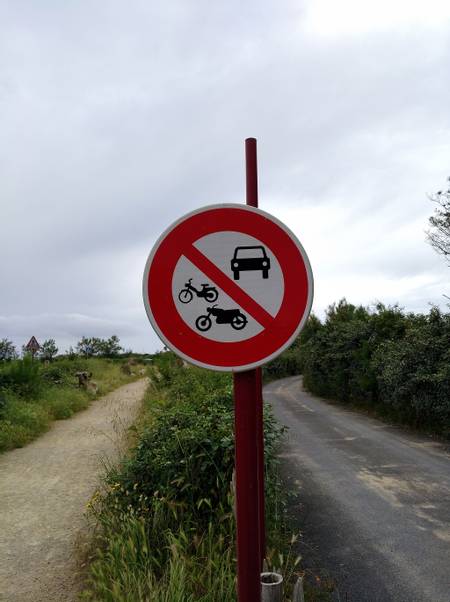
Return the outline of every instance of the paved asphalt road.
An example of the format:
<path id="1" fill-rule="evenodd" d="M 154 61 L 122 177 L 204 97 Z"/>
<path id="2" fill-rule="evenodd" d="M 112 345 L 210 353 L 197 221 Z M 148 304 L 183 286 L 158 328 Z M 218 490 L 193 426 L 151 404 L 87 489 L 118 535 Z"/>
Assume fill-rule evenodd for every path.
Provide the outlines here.
<path id="1" fill-rule="evenodd" d="M 272 406 L 277 417 L 289 430 L 282 455 L 284 474 L 298 495 L 294 510 L 303 533 L 301 548 L 306 568 L 325 571 L 335 580 L 337 588 L 334 599 L 347 602 L 450 602 L 450 456 L 442 445 L 428 438 L 410 434 L 363 415 L 327 403 L 303 391 L 300 377 L 292 377 L 272 383 L 265 387 L 264 397 Z"/>

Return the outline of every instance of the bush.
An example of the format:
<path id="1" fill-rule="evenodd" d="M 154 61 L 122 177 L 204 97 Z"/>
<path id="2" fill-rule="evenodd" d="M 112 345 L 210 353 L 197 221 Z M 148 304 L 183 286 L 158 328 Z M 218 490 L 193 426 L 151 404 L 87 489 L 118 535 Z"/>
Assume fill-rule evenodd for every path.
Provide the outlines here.
<path id="1" fill-rule="evenodd" d="M 263 371 L 265 381 L 266 380 L 270 380 L 300 374 L 302 369 L 301 358 L 297 346 L 295 345 L 284 352 L 276 358 L 264 366 Z"/>
<path id="2" fill-rule="evenodd" d="M 4 451 L 23 446 L 30 441 L 30 435 L 29 430 L 20 425 L 11 423 L 11 421 L 4 420 L 0 420 L 0 451 Z"/>
<path id="3" fill-rule="evenodd" d="M 57 354 L 58 350 L 54 339 L 49 339 L 44 341 L 38 353 L 39 358 L 44 361 L 52 361 Z"/>
<path id="4" fill-rule="evenodd" d="M 347 303 L 345 299 L 327 309 L 325 323 L 315 324 L 314 329 L 310 329 L 305 337 L 303 332 L 298 343 L 299 361 L 302 369 L 306 388 L 318 395 L 346 403 L 361 403 L 406 424 L 446 434 L 450 430 L 445 425 L 450 423 L 450 314 L 444 314 L 434 308 L 428 316 L 403 313 L 397 306 L 387 308 L 379 303 L 372 310 Z"/>
<path id="5" fill-rule="evenodd" d="M 413 320 L 403 339 L 386 342 L 380 346 L 374 359 L 374 364 L 380 391 L 380 398 L 385 406 L 389 408 L 403 421 L 417 427 L 440 428 L 444 434 L 450 436 L 450 314 L 443 314 L 437 309 L 433 309 L 427 318 Z"/>
<path id="6" fill-rule="evenodd" d="M 70 373 L 61 366 L 54 363 L 47 366 L 43 366 L 41 369 L 41 374 L 42 380 L 46 383 L 55 385 L 59 385 L 68 384 Z"/>
<path id="7" fill-rule="evenodd" d="M 90 589 L 84 593 L 84 599 L 110 602 L 151 600 L 155 602 L 193 602 L 198 599 L 207 602 L 235 602 L 235 527 L 231 484 L 234 461 L 232 382 L 230 375 L 185 367 L 168 352 L 155 356 L 154 376 L 165 383 L 150 391 L 146 401 L 146 413 L 134 448 L 119 468 L 109 472 L 104 492 L 93 497 L 91 508 L 102 527 L 100 546 L 90 570 Z M 279 489 L 274 485 L 275 449 L 281 432 L 267 411 L 265 431 L 269 493 Z M 269 494 L 268 509 L 273 510 L 274 501 Z"/>
<path id="8" fill-rule="evenodd" d="M 303 356 L 301 351 L 303 345 L 316 335 L 322 326 L 320 320 L 312 313 L 304 327 L 300 335 L 292 344 L 289 348 L 269 363 L 263 366 L 263 375 L 265 381 L 285 377 L 298 375 L 302 373 L 303 369 Z"/>
<path id="9" fill-rule="evenodd" d="M 17 358 L 17 352 L 13 342 L 5 338 L 0 339 L 0 362 L 6 361 L 10 361 Z"/>
<path id="10" fill-rule="evenodd" d="M 197 408 L 188 405 L 169 408 L 159 414 L 150 428 L 145 429 L 137 446 L 133 458 L 124 466 L 120 475 L 114 475 L 111 479 L 120 483 L 122 488 L 131 492 L 125 501 L 136 500 L 141 495 L 152 497 L 156 492 L 168 502 L 174 502 L 180 510 L 189 509 L 191 516 L 208 521 L 213 510 L 221 504 L 225 504 L 232 476 L 234 457 L 234 443 L 232 433 L 232 415 L 229 408 L 217 406 L 211 407 L 207 413 L 199 412 Z"/>
<path id="11" fill-rule="evenodd" d="M 90 399 L 86 392 L 80 389 L 70 388 L 70 389 L 53 386 L 46 389 L 43 393 L 40 403 L 47 411 L 52 419 L 64 419 L 69 418 L 75 413 L 88 407 Z"/>
<path id="12" fill-rule="evenodd" d="M 118 357 L 120 353 L 123 349 L 120 345 L 120 341 L 117 335 L 113 335 L 108 339 L 103 339 L 96 337 L 89 338 L 84 336 L 82 338 L 77 344 L 76 349 L 77 353 L 86 357 L 90 357 L 94 356 L 111 358 Z"/>
<path id="13" fill-rule="evenodd" d="M 29 431 L 30 433 L 39 432 L 46 429 L 49 421 L 48 416 L 44 408 L 37 404 L 33 403 L 29 403 L 25 404 L 20 401 L 14 401 L 9 404 L 4 416 L 6 420 L 13 419 L 14 423 Z"/>
<path id="14" fill-rule="evenodd" d="M 24 401 L 19 398 L 11 396 L 8 399 L 0 420 L 0 451 L 4 451 L 18 447 L 21 447 L 32 440 L 39 434 L 47 430 L 49 425 L 50 421 L 47 411 L 40 404 L 31 402 L 24 403 Z"/>
<path id="15" fill-rule="evenodd" d="M 6 365 L 0 372 L 0 388 L 8 388 L 12 390 L 17 394 L 26 398 L 36 397 L 39 393 L 41 389 L 41 381 L 39 371 L 39 364 L 31 359 L 31 357 L 27 356 L 20 360 L 15 360 Z"/>
<path id="16" fill-rule="evenodd" d="M 0 388 L 0 420 L 6 408 L 7 403 L 7 399 L 5 394 Z"/>

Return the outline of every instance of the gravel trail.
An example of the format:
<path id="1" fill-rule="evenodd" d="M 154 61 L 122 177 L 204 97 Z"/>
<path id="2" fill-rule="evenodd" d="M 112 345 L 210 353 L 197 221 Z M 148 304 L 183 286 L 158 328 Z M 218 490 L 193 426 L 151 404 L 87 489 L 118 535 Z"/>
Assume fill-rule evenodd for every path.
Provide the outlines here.
<path id="1" fill-rule="evenodd" d="M 147 378 L 128 384 L 93 402 L 91 406 L 68 420 L 55 422 L 50 431 L 24 448 L 0 455 L 0 602 L 63 602 L 76 600 L 81 581 L 77 549 L 86 533 L 85 507 L 98 483 L 104 460 L 117 458 L 124 430 L 135 418 L 148 383 Z"/>

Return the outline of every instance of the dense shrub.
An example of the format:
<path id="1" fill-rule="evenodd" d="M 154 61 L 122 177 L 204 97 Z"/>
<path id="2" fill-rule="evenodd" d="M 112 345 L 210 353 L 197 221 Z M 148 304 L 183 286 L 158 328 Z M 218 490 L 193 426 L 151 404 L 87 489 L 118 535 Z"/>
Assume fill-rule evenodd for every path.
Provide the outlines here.
<path id="1" fill-rule="evenodd" d="M 10 361 L 17 358 L 17 352 L 15 346 L 12 341 L 11 341 L 6 338 L 2 338 L 4 339 L 0 339 L 0 362 L 6 361 Z"/>
<path id="2" fill-rule="evenodd" d="M 206 517 L 208 521 L 217 508 L 226 504 L 234 466 L 234 454 L 232 382 L 229 374 L 219 374 L 193 368 L 180 370 L 174 367 L 170 385 L 165 387 L 166 394 L 164 402 L 159 408 L 153 408 L 153 418 L 151 424 L 143 430 L 132 456 L 122 467 L 120 473 L 111 475 L 111 481 L 119 482 L 123 490 L 128 490 L 127 503 L 143 495 L 152 496 L 156 490 L 166 500 L 173 500 L 181 508 L 190 508 L 191 515 L 195 514 L 197 522 Z M 268 409 L 265 416 L 265 438 L 266 465 L 274 461 L 275 447 L 281 433 Z M 268 474 L 272 474 L 269 465 Z"/>
<path id="3" fill-rule="evenodd" d="M 56 346 L 55 339 L 48 339 L 43 342 L 38 352 L 38 356 L 41 360 L 50 362 L 54 359 L 58 352 L 58 348 Z"/>
<path id="4" fill-rule="evenodd" d="M 76 372 L 91 371 L 102 362 L 106 362 L 106 360 L 97 360 L 85 359 L 77 356 L 73 359 L 69 359 L 66 357 L 61 357 L 48 364 L 41 364 L 40 369 L 40 374 L 44 383 L 63 386 L 71 384 L 74 385 L 78 383 L 76 376 Z"/>
<path id="5" fill-rule="evenodd" d="M 402 420 L 415 426 L 440 427 L 444 434 L 450 435 L 450 314 L 442 314 L 438 309 L 433 309 L 428 316 L 412 320 L 403 338 L 386 342 L 380 345 L 374 358 L 373 366 L 376 373 L 379 389 L 379 398 L 385 406 L 392 409 Z"/>
<path id="6" fill-rule="evenodd" d="M 269 363 L 263 366 L 263 377 L 266 382 L 273 379 L 296 375 L 300 374 L 303 369 L 301 347 L 311 338 L 315 336 L 322 326 L 320 320 L 312 313 L 302 331 L 301 336 L 296 339 L 290 347 Z"/>
<path id="7" fill-rule="evenodd" d="M 0 388 L 0 420 L 6 408 L 7 404 L 7 399 L 5 393 Z"/>
<path id="8" fill-rule="evenodd" d="M 132 458 L 124 467 L 120 476 L 113 476 L 113 480 L 119 482 L 122 488 L 131 492 L 126 501 L 130 503 L 129 498 L 137 499 L 141 495 L 153 497 L 156 492 L 168 502 L 174 502 L 181 511 L 188 509 L 191 516 L 210 518 L 211 510 L 226 502 L 232 475 L 234 456 L 234 448 L 232 430 L 232 416 L 229 408 L 224 405 L 213 404 L 207 412 L 202 412 L 193 404 L 170 406 L 158 414 L 152 426 L 144 430 Z"/>
<path id="9" fill-rule="evenodd" d="M 76 352 L 80 355 L 87 357 L 94 357 L 92 356 L 100 357 L 113 358 L 118 357 L 120 353 L 123 349 L 120 344 L 120 341 L 117 335 L 113 335 L 108 339 L 103 339 L 96 337 L 87 337 L 83 336 L 81 340 L 77 343 Z"/>
<path id="10" fill-rule="evenodd" d="M 41 382 L 38 363 L 32 360 L 30 356 L 26 356 L 21 360 L 14 360 L 4 366 L 0 371 L 0 389 L 9 389 L 13 391 L 17 394 L 27 398 L 35 397 L 39 394 L 41 387 Z"/>
<path id="11" fill-rule="evenodd" d="M 372 309 L 357 307 L 343 300 L 328 309 L 324 323 L 317 323 L 317 318 L 301 336 L 298 342 L 299 361 L 304 377 L 304 384 L 313 393 L 343 402 L 364 403 L 407 424 L 446 433 L 450 422 L 450 314 L 444 314 L 435 308 L 427 315 L 404 314 L 397 306 L 389 307 L 379 304 Z"/>
<path id="12" fill-rule="evenodd" d="M 44 382 L 51 384 L 58 385 L 67 384 L 69 380 L 70 374 L 69 372 L 63 369 L 63 367 L 56 364 L 50 364 L 52 365 L 44 366 L 41 370 L 41 377 Z"/>
<path id="13" fill-rule="evenodd" d="M 301 360 L 298 347 L 295 345 L 264 366 L 263 371 L 265 381 L 299 374 L 301 371 Z"/>
<path id="14" fill-rule="evenodd" d="M 160 384 L 163 386 L 170 386 L 173 384 L 176 373 L 180 373 L 183 368 L 183 363 L 172 351 L 168 351 L 162 352 L 156 354 L 153 359 L 153 363 L 155 370 L 155 376 Z"/>

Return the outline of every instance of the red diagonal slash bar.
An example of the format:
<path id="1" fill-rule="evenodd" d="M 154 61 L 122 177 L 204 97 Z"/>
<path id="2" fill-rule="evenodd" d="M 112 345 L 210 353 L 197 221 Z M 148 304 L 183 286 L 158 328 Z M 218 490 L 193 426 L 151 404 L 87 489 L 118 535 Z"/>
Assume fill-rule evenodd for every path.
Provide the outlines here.
<path id="1" fill-rule="evenodd" d="M 262 326 L 266 328 L 270 326 L 274 319 L 270 314 L 222 271 L 203 254 L 192 245 L 190 247 L 183 250 L 183 255 L 209 278 Z"/>

